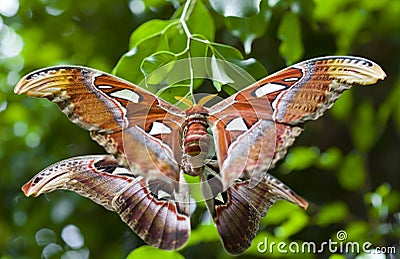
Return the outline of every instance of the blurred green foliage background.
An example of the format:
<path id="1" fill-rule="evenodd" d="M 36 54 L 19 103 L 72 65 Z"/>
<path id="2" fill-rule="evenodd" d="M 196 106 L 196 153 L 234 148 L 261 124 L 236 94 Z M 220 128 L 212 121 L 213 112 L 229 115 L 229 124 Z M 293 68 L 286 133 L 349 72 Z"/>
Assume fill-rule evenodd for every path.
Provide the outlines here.
<path id="1" fill-rule="evenodd" d="M 312 241 L 319 243 L 335 238 L 338 230 L 346 230 L 349 241 L 370 242 L 375 246 L 393 246 L 400 252 L 400 55 L 400 2 L 385 0 L 270 0 L 250 1 L 243 7 L 240 1 L 228 1 L 198 0 L 188 23 L 191 32 L 210 43 L 194 42 L 191 51 L 194 56 L 203 56 L 211 53 L 240 65 L 257 78 L 263 76 L 264 66 L 270 73 L 298 61 L 318 56 L 344 54 L 364 56 L 380 64 L 388 75 L 385 81 L 369 87 L 356 87 L 345 93 L 330 111 L 318 121 L 309 123 L 283 162 L 271 172 L 311 203 L 309 209 L 304 211 L 286 202 L 280 202 L 273 206 L 261 223 L 260 230 L 251 248 L 238 258 L 276 257 L 325 258 L 376 258 L 362 254 L 346 253 L 299 254 L 259 253 L 255 245 L 266 237 L 271 241 L 299 242 Z M 222 248 L 214 227 L 205 220 L 205 206 L 198 206 L 192 217 L 193 228 L 189 244 L 178 252 L 167 254 L 148 247 L 113 213 L 73 193 L 60 191 L 34 199 L 24 197 L 19 188 L 41 169 L 61 159 L 84 154 L 105 153 L 89 137 L 88 133 L 72 124 L 54 105 L 47 101 L 18 96 L 13 93 L 14 86 L 23 75 L 35 69 L 58 64 L 75 64 L 88 66 L 116 74 L 138 84 L 148 72 L 147 69 L 176 58 L 178 52 L 184 50 L 186 42 L 183 32 L 175 28 L 165 32 L 163 26 L 157 27 L 153 19 L 167 20 L 163 24 L 170 24 L 172 18 L 179 18 L 182 2 L 175 0 L 81 0 L 0 0 L 0 258 L 122 258 L 128 256 L 138 258 L 151 255 L 193 258 L 230 258 Z M 157 56 L 158 63 L 143 66 L 142 59 L 161 51 L 165 54 Z M 396 254 L 391 254 L 387 258 L 396 258 Z"/>

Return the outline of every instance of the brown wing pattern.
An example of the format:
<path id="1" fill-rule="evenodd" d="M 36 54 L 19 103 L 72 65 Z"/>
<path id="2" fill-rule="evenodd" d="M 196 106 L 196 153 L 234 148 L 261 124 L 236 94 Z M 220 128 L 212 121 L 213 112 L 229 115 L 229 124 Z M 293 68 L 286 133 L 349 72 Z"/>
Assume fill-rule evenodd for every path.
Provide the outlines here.
<path id="1" fill-rule="evenodd" d="M 70 190 L 90 199 L 110 210 L 118 213 L 123 221 L 140 237 L 149 244 L 163 249 L 174 250 L 184 245 L 188 239 L 190 231 L 189 204 L 189 191 L 182 178 L 179 186 L 167 185 L 163 183 L 149 181 L 140 176 L 132 177 L 130 171 L 118 165 L 117 161 L 112 156 L 102 155 L 71 158 L 57 163 L 41 171 L 21 188 L 26 195 L 35 197 L 41 194 L 51 192 L 58 189 Z"/>
<path id="2" fill-rule="evenodd" d="M 273 109 L 273 118 L 276 122 L 294 125 L 310 120 L 314 120 L 322 116 L 323 112 L 331 107 L 336 99 L 340 96 L 343 91 L 349 89 L 353 84 L 364 85 L 368 85 L 376 83 L 380 79 L 384 79 L 386 75 L 380 66 L 369 60 L 360 57 L 342 56 L 328 56 L 305 61 L 284 69 L 264 78 L 227 99 L 237 100 L 259 98 L 267 98 L 271 104 Z"/>
<path id="3" fill-rule="evenodd" d="M 127 137 L 128 145 L 149 143 L 144 148 L 148 148 L 150 153 L 157 158 L 151 160 L 151 165 L 157 169 L 157 163 L 165 154 L 161 155 L 150 148 L 158 146 L 154 143 L 165 143 L 165 146 L 171 146 L 175 153 L 168 154 L 171 161 L 181 158 L 176 150 L 180 149 L 180 143 L 176 141 L 179 131 L 175 129 L 184 121 L 184 112 L 131 83 L 99 71 L 89 68 L 73 66 L 65 66 L 63 67 L 53 67 L 35 71 L 21 79 L 14 91 L 19 94 L 24 93 L 29 96 L 46 98 L 56 103 L 72 122 L 91 132 L 91 137 L 101 145 L 105 147 L 106 151 L 114 155 L 121 164 L 130 165 L 137 163 L 134 171 L 145 174 L 149 168 L 146 164 L 141 167 L 136 158 L 136 153 L 131 162 L 125 155 L 123 140 L 125 135 L 136 132 L 134 136 Z M 152 134 L 153 126 L 164 120 L 164 124 L 172 128 L 169 134 Z M 174 179 L 180 179 L 176 166 L 168 169 L 166 175 Z M 146 139 L 144 141 L 138 141 L 134 138 Z"/>
<path id="4" fill-rule="evenodd" d="M 286 148 L 293 143 L 294 138 L 300 134 L 303 123 L 309 120 L 315 120 L 323 115 L 324 111 L 330 108 L 343 92 L 348 89 L 354 84 L 365 85 L 374 84 L 380 79 L 384 79 L 386 75 L 380 66 L 369 60 L 360 57 L 342 56 L 329 56 L 309 60 L 299 63 L 270 75 L 210 108 L 211 113 L 217 117 L 223 117 L 237 103 L 248 103 L 256 107 L 260 99 L 264 99 L 263 106 L 266 113 L 271 112 L 269 116 L 276 124 L 276 146 L 272 166 L 286 153 Z M 224 145 L 223 137 L 225 128 L 221 126 L 216 128 L 216 141 L 220 146 Z M 259 108 L 246 109 L 247 114 L 257 110 L 259 113 L 245 116 L 252 118 L 260 115 Z M 221 152 L 220 158 L 226 158 L 230 154 L 223 154 L 230 147 L 225 147 Z M 248 132 L 242 131 L 243 135 Z"/>
<path id="5" fill-rule="evenodd" d="M 249 179 L 236 182 L 225 191 L 217 195 L 220 189 L 220 185 L 216 182 L 223 180 L 218 178 L 219 173 L 216 165 L 209 165 L 208 169 L 209 175 L 215 176 L 208 180 L 208 184 L 202 184 L 202 192 L 205 197 L 216 197 L 205 201 L 215 223 L 225 249 L 232 254 L 239 254 L 245 251 L 251 244 L 259 228 L 259 222 L 266 214 L 269 208 L 278 200 L 286 200 L 298 205 L 303 208 L 307 208 L 308 204 L 306 201 L 296 194 L 287 186 L 269 174 L 265 173 L 262 179 L 252 188 Z"/>

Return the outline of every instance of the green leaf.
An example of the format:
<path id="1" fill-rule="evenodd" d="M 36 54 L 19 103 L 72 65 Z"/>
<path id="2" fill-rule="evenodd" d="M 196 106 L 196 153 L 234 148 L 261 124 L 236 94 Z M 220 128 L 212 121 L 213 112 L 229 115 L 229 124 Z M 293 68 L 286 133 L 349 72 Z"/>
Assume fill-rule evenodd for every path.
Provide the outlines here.
<path id="1" fill-rule="evenodd" d="M 318 20 L 329 20 L 333 18 L 339 11 L 341 9 L 349 2 L 346 0 L 332 0 L 328 1 L 324 0 L 314 0 L 315 5 L 314 14 L 314 18 Z"/>
<path id="2" fill-rule="evenodd" d="M 301 210 L 298 206 L 292 203 L 287 202 L 283 201 L 278 201 L 280 202 L 276 202 L 273 206 L 271 206 L 266 217 L 261 220 L 262 224 L 269 226 L 270 225 L 279 225 L 290 217 L 293 212 L 294 214 L 296 210 Z"/>
<path id="3" fill-rule="evenodd" d="M 332 32 L 335 34 L 335 39 L 338 50 L 338 53 L 344 54 L 348 52 L 355 39 L 359 39 L 359 33 L 369 21 L 370 17 L 363 6 L 359 6 L 356 8 L 348 8 L 349 2 L 346 0 L 335 0 L 329 1 L 319 0 L 315 0 L 316 8 L 315 6 L 314 16 L 317 21 L 324 21 L 328 23 Z"/>
<path id="4" fill-rule="evenodd" d="M 255 79 L 258 80 L 267 76 L 269 74 L 268 73 L 265 67 L 257 60 L 253 58 L 243 60 L 237 59 L 228 60 L 233 63 L 247 72 Z"/>
<path id="5" fill-rule="evenodd" d="M 359 150 L 364 151 L 369 151 L 372 147 L 376 140 L 377 130 L 376 126 L 375 113 L 373 106 L 371 102 L 363 101 L 358 107 L 356 111 L 356 115 L 353 120 L 352 129 L 352 136 L 354 144 Z"/>
<path id="6" fill-rule="evenodd" d="M 164 6 L 172 5 L 173 1 L 157 0 L 140 0 L 145 4 L 146 8 L 152 10 L 154 12 L 156 10 L 163 10 L 161 9 L 166 7 Z"/>
<path id="7" fill-rule="evenodd" d="M 335 147 L 332 147 L 330 148 L 319 156 L 318 161 L 317 163 L 318 167 L 325 169 L 333 169 L 335 168 L 341 163 L 342 159 L 342 155 L 341 150 Z"/>
<path id="8" fill-rule="evenodd" d="M 371 206 L 370 209 L 370 216 L 380 220 L 386 221 L 389 213 L 395 213 L 399 211 L 400 205 L 400 194 L 397 190 L 392 190 L 390 183 L 384 183 L 376 188 L 375 192 L 370 192 L 364 195 L 364 201 L 367 205 Z"/>
<path id="9" fill-rule="evenodd" d="M 230 83 L 234 83 L 233 79 L 228 76 L 225 71 L 223 63 L 217 61 L 217 60 L 214 54 L 211 58 L 211 71 L 212 75 L 211 77 L 213 80 L 215 88 L 216 86 L 217 91 L 221 91 L 221 85 L 229 84 Z"/>
<path id="10" fill-rule="evenodd" d="M 138 248 L 137 248 L 128 254 L 127 259 L 143 259 L 154 258 L 173 259 L 184 259 L 184 256 L 178 252 L 174 251 L 167 251 L 155 248 L 151 246 L 145 245 Z"/>
<path id="11" fill-rule="evenodd" d="M 213 17 L 210 14 L 208 10 L 201 1 L 197 1 L 195 6 L 188 20 L 187 19 L 187 24 L 191 33 L 194 35 L 201 35 L 210 41 L 214 41 L 215 37 L 215 26 Z"/>
<path id="12" fill-rule="evenodd" d="M 381 104 L 380 105 L 376 115 L 376 122 L 379 127 L 380 125 L 380 131 L 382 131 L 382 129 L 386 127 L 388 120 L 392 114 L 396 115 L 396 111 L 399 110 L 400 112 L 400 108 L 396 109 L 399 107 L 398 103 L 397 103 L 400 97 L 400 91 L 395 91 L 397 90 L 396 89 L 400 90 L 400 87 L 399 87 L 395 87 L 389 95 L 389 97 Z M 393 116 L 396 123 L 396 119 L 400 121 L 400 115 L 398 119 L 397 116 Z M 396 83 L 396 85 L 400 86 L 400 84 Z"/>
<path id="13" fill-rule="evenodd" d="M 168 86 L 163 88 L 158 91 L 156 95 L 163 99 L 163 100 L 167 101 L 172 104 L 177 105 L 181 108 L 184 109 L 189 108 L 186 106 L 181 106 L 178 104 L 178 100 L 174 97 L 183 97 L 187 95 L 190 91 L 189 85 L 175 85 L 171 86 Z"/>
<path id="14" fill-rule="evenodd" d="M 8 104 L 6 96 L 0 91 L 0 113 L 1 113 L 7 109 Z"/>
<path id="15" fill-rule="evenodd" d="M 271 15 L 271 10 L 263 10 L 266 8 L 262 8 L 262 11 L 258 14 L 250 17 L 241 18 L 235 17 L 228 17 L 226 20 L 226 25 L 233 35 L 239 38 L 242 42 L 244 46 L 245 53 L 248 54 L 251 52 L 251 46 L 254 40 L 259 37 L 263 36 L 268 26 Z M 263 7 L 267 5 L 267 1 L 264 1 Z"/>
<path id="16" fill-rule="evenodd" d="M 164 53 L 167 53 L 172 54 L 171 47 L 172 42 L 181 36 L 182 36 L 182 32 L 177 28 L 178 20 L 151 20 L 138 27 L 131 35 L 130 40 L 130 50 L 125 54 L 121 58 L 113 70 L 113 74 L 135 83 L 138 83 L 142 81 L 144 77 L 142 67 L 145 58 L 153 55 L 157 52 L 164 51 L 153 66 L 157 66 L 157 62 L 165 62 L 167 61 L 162 59 L 173 59 L 170 55 Z M 176 46 L 174 48 L 182 52 L 182 45 Z M 145 67 L 144 73 L 150 73 L 146 70 L 150 67 Z M 155 79 L 153 80 L 157 81 L 160 79 Z"/>
<path id="17" fill-rule="evenodd" d="M 303 56 L 304 50 L 302 40 L 301 25 L 299 19 L 297 15 L 293 13 L 286 13 L 283 18 L 279 26 L 278 31 L 278 38 L 282 41 L 280 45 L 279 50 L 280 54 L 284 57 L 288 65 L 292 64 L 297 61 Z"/>
<path id="18" fill-rule="evenodd" d="M 191 176 L 187 174 L 184 175 L 185 180 L 188 185 L 190 190 L 190 194 L 191 198 L 195 204 L 195 210 L 196 210 L 200 207 L 206 207 L 203 194 L 201 190 L 200 182 L 200 178 L 199 177 Z M 182 108 L 187 110 L 188 106 L 182 105 L 181 109 Z M 212 219 L 210 218 L 210 225 L 214 223 L 211 223 Z M 192 237 L 192 232 L 191 235 Z"/>
<path id="19" fill-rule="evenodd" d="M 344 160 L 343 164 L 339 171 L 337 175 L 339 182 L 343 188 L 354 191 L 361 189 L 365 182 L 366 177 L 366 173 L 365 160 L 360 154 L 356 153 L 351 153 L 346 156 Z"/>
<path id="20" fill-rule="evenodd" d="M 163 34 L 170 28 L 173 26 L 178 24 L 178 20 L 151 20 L 145 23 L 144 23 L 140 26 L 131 34 L 129 48 L 132 49 L 142 43 L 148 40 L 149 39 L 154 38 Z"/>
<path id="21" fill-rule="evenodd" d="M 239 89 L 237 89 L 229 85 L 224 85 L 223 87 L 222 85 L 222 90 L 229 95 L 232 95 L 236 93 L 236 91 L 237 93 Z"/>
<path id="22" fill-rule="evenodd" d="M 387 206 L 389 213 L 395 213 L 399 211 L 400 207 L 400 192 L 395 190 L 393 190 L 385 197 L 384 198 L 384 204 Z M 400 216 L 399 214 L 398 217 Z"/>
<path id="23" fill-rule="evenodd" d="M 15 103 L 11 103 L 7 104 L 7 108 L 2 112 L 2 122 L 7 123 L 11 125 L 16 122 L 21 121 L 27 121 L 29 117 L 27 115 L 24 106 L 17 102 L 13 102 Z"/>
<path id="24" fill-rule="evenodd" d="M 121 57 L 117 64 L 114 68 L 112 72 L 115 75 L 125 79 L 131 82 L 138 84 L 145 78 L 140 68 L 142 63 L 144 59 L 148 57 L 157 51 L 161 47 L 164 40 L 162 37 L 154 37 L 156 38 L 151 38 L 140 44 L 132 49 Z"/>
<path id="25" fill-rule="evenodd" d="M 157 84 L 161 82 L 166 78 L 173 67 L 173 62 L 177 60 L 176 54 L 166 51 L 160 51 L 150 56 L 145 58 L 142 63 L 140 69 L 144 75 L 147 83 L 150 84 Z"/>
<path id="26" fill-rule="evenodd" d="M 285 172 L 289 172 L 293 170 L 303 170 L 312 166 L 318 157 L 320 153 L 319 149 L 316 147 L 293 147 L 289 152 L 284 162 L 281 167 L 281 169 Z"/>
<path id="27" fill-rule="evenodd" d="M 274 234 L 278 237 L 283 238 L 287 238 L 297 233 L 303 229 L 307 224 L 309 219 L 306 213 L 302 210 L 298 210 L 293 213 L 292 212 L 288 220 L 281 225 L 276 228 L 275 229 Z"/>
<path id="28" fill-rule="evenodd" d="M 232 16 L 235 17 L 246 17 L 254 15 L 260 12 L 260 4 L 261 0 L 232 0 L 228 1 L 214 0 L 209 0 L 210 3 L 213 9 L 220 14 L 226 17 Z"/>
<path id="29" fill-rule="evenodd" d="M 350 223 L 349 223 L 345 230 L 347 234 L 348 238 L 347 237 L 346 241 L 356 241 L 361 242 L 366 241 L 370 241 L 372 240 L 368 239 L 368 234 L 371 230 L 370 226 L 364 221 L 355 221 Z"/>
<path id="30" fill-rule="evenodd" d="M 335 103 L 331 109 L 330 111 L 335 118 L 342 121 L 346 121 L 348 119 L 352 116 L 353 106 L 353 94 L 352 96 L 353 91 L 351 89 L 349 90 L 344 92 L 340 97 Z"/>
<path id="31" fill-rule="evenodd" d="M 362 10 L 354 9 L 352 10 L 340 12 L 335 15 L 335 19 L 333 19 L 331 24 L 332 30 L 336 35 L 335 39 L 339 54 L 346 54 L 350 49 L 353 42 L 357 37 L 358 33 L 363 27 L 366 22 L 367 22 L 368 18 Z"/>
<path id="32" fill-rule="evenodd" d="M 196 57 L 189 59 L 187 58 L 179 59 L 175 61 L 165 80 L 165 85 L 163 86 L 184 85 L 189 86 L 191 82 L 190 77 L 191 76 L 190 67 L 192 64 L 193 68 L 193 75 L 194 79 L 193 84 L 193 88 L 194 90 L 198 88 L 206 77 L 205 66 L 204 58 Z"/>
<path id="33" fill-rule="evenodd" d="M 199 244 L 201 242 L 210 242 L 219 241 L 219 235 L 216 228 L 214 224 L 209 224 L 211 225 L 200 225 L 195 229 L 191 231 L 190 237 L 186 246 L 191 246 Z"/>
<path id="34" fill-rule="evenodd" d="M 391 185 L 389 183 L 385 183 L 377 187 L 375 192 L 381 196 L 383 198 L 387 196 L 391 191 Z"/>
<path id="35" fill-rule="evenodd" d="M 348 209 L 345 203 L 339 201 L 337 202 L 331 203 L 323 206 L 317 215 L 316 221 L 318 225 L 325 226 L 334 223 L 339 223 L 345 219 L 348 215 Z"/>
<path id="36" fill-rule="evenodd" d="M 266 76 L 267 72 L 265 68 L 256 60 L 252 58 L 244 60 L 241 52 L 235 48 L 227 45 L 215 43 L 211 43 L 209 46 L 212 53 L 216 58 L 224 60 L 230 62 L 227 64 L 225 64 L 225 71 L 229 71 L 227 73 L 233 80 L 235 82 L 233 86 L 236 91 L 242 89 L 255 82 L 256 80 Z M 228 69 L 229 63 L 232 64 Z"/>
<path id="37" fill-rule="evenodd" d="M 193 40 L 190 44 L 190 54 L 192 58 L 195 57 L 200 57 L 202 58 L 207 56 L 207 51 L 209 47 L 209 44 L 202 41 Z M 198 35 L 193 38 L 199 39 L 197 38 L 201 35 Z M 185 52 L 185 57 L 187 57 L 186 53 Z"/>
<path id="38" fill-rule="evenodd" d="M 400 105 L 398 105 L 394 107 L 393 116 L 394 123 L 397 129 L 398 133 L 400 133 Z M 397 96 L 399 96 L 400 97 L 400 84 L 398 84 L 398 87 L 399 91 L 397 91 Z M 398 98 L 397 100 L 399 100 Z"/>
<path id="39" fill-rule="evenodd" d="M 213 53 L 217 58 L 227 60 L 238 59 L 242 60 L 243 58 L 243 56 L 241 52 L 235 48 L 231 46 L 217 43 L 210 43 L 210 47 Z"/>
<path id="40" fill-rule="evenodd" d="M 400 104 L 399 106 L 398 101 L 400 98 L 400 82 L 398 78 L 397 80 L 388 96 L 384 102 L 379 107 L 379 109 L 377 113 L 377 120 L 376 124 L 381 127 L 379 131 L 383 131 L 387 124 L 390 117 L 393 116 L 393 120 L 394 124 L 396 127 L 398 132 L 400 132 Z"/>

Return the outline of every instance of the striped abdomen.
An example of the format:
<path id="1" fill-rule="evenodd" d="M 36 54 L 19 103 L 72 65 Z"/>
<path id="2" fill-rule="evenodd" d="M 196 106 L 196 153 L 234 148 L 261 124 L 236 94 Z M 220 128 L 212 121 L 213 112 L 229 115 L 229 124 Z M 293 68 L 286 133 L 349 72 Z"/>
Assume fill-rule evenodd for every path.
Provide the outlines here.
<path id="1" fill-rule="evenodd" d="M 186 111 L 188 116 L 187 118 L 187 122 L 184 129 L 183 142 L 183 148 L 184 156 L 183 160 L 185 172 L 191 175 L 199 175 L 202 171 L 203 166 L 209 150 L 210 141 L 210 137 L 207 131 L 208 126 L 207 119 L 207 112 L 205 108 L 196 106 Z"/>

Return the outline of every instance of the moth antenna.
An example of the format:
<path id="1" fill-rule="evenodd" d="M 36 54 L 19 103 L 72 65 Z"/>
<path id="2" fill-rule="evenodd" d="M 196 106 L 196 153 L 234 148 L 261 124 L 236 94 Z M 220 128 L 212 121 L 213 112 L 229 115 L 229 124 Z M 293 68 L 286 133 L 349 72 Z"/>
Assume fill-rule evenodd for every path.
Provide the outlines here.
<path id="1" fill-rule="evenodd" d="M 218 95 L 216 94 L 211 94 L 203 97 L 199 100 L 197 105 L 199 106 L 203 106 L 208 102 L 215 98 Z"/>
<path id="2" fill-rule="evenodd" d="M 194 105 L 192 100 L 191 100 L 187 97 L 175 96 L 174 98 L 179 102 L 184 104 L 189 107 L 192 107 Z"/>

